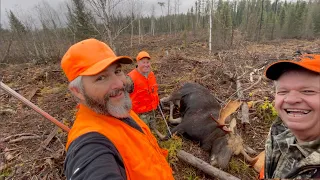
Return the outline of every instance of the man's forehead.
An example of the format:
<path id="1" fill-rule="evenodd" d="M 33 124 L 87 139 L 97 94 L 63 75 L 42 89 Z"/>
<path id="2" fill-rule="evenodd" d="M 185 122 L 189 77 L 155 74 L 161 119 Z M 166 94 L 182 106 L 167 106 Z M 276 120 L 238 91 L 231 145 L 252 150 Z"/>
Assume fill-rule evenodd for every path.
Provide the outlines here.
<path id="1" fill-rule="evenodd" d="M 121 68 L 122 67 L 120 63 L 119 62 L 115 62 L 113 63 L 97 74 L 92 76 L 97 76 L 97 75 L 105 73 L 109 71 L 113 71 L 114 69 Z"/>

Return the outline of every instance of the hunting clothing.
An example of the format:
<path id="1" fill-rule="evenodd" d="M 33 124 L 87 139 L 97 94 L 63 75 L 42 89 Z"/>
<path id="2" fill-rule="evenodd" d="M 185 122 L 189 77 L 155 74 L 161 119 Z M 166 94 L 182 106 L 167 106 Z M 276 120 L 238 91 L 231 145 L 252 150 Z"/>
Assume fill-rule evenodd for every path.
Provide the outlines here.
<path id="1" fill-rule="evenodd" d="M 139 113 L 139 118 L 145 122 L 151 130 L 152 130 L 156 129 L 157 125 L 156 127 L 156 122 L 155 111 L 153 110 L 151 111 L 146 113 L 140 114 Z"/>
<path id="2" fill-rule="evenodd" d="M 132 93 L 131 92 L 130 97 L 132 101 L 132 109 L 135 113 L 139 114 L 149 112 L 156 109 L 159 103 L 158 90 L 158 86 L 154 73 L 151 71 L 148 75 L 148 77 L 143 76 L 141 73 L 139 73 L 137 69 L 133 69 L 128 75 L 130 76 L 134 83 L 134 89 Z"/>
<path id="3" fill-rule="evenodd" d="M 66 147 L 68 151 L 65 166 L 69 166 L 69 171 L 66 173 L 67 179 L 131 179 L 143 179 L 168 180 L 173 179 L 172 171 L 166 159 L 168 152 L 160 148 L 155 138 L 146 124 L 132 110 L 130 113 L 130 118 L 121 119 L 117 119 L 111 116 L 101 115 L 96 113 L 86 106 L 81 104 L 74 124 L 68 135 L 68 139 Z M 90 144 L 88 139 L 90 139 Z"/>
<path id="4" fill-rule="evenodd" d="M 320 138 L 316 140 L 309 142 L 298 143 L 295 137 L 291 131 L 285 125 L 280 118 L 277 118 L 271 127 L 266 144 L 265 151 L 266 149 L 266 154 L 264 174 L 265 179 L 281 178 L 296 179 L 320 178 Z"/>

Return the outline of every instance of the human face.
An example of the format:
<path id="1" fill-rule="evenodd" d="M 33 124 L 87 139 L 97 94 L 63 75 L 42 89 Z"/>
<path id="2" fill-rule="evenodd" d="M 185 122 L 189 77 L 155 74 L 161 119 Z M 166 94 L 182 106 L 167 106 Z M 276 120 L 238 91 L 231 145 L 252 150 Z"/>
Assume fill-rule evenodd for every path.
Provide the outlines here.
<path id="1" fill-rule="evenodd" d="M 144 74 L 148 74 L 151 70 L 151 64 L 149 59 L 148 58 L 144 58 L 138 61 L 137 62 L 138 67 L 137 67 L 139 72 L 143 73 Z"/>
<path id="2" fill-rule="evenodd" d="M 100 114 L 106 115 L 110 115 L 118 118 L 122 118 L 129 117 L 129 112 L 131 108 L 131 101 L 128 93 L 125 89 L 126 78 L 120 64 L 114 63 L 98 74 L 93 76 L 83 76 L 83 86 L 84 90 L 83 95 L 83 102 L 89 107 L 96 112 Z"/>
<path id="3" fill-rule="evenodd" d="M 275 107 L 283 121 L 288 127 L 294 133 L 298 140 L 305 141 L 311 141 L 316 139 L 320 137 L 320 75 L 303 70 L 293 70 L 284 73 L 276 82 L 276 86 Z"/>

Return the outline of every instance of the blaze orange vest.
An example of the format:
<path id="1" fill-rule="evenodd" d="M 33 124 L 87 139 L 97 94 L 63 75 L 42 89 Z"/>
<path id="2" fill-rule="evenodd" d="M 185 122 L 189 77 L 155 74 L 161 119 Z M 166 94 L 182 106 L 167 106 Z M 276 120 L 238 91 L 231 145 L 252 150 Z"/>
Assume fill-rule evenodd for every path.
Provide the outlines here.
<path id="1" fill-rule="evenodd" d="M 172 171 L 165 157 L 168 153 L 167 150 L 161 149 L 158 144 L 156 139 L 152 134 L 147 125 L 139 118 L 137 114 L 132 111 L 131 110 L 130 115 L 135 122 L 139 125 L 144 133 L 141 132 L 118 119 L 114 118 L 115 117 L 101 115 L 96 113 L 84 105 L 81 104 L 74 124 L 68 135 L 67 145 L 66 146 L 67 150 L 71 142 L 81 135 L 91 132 L 97 132 L 107 137 L 115 146 L 123 160 L 126 172 L 127 179 L 138 180 L 148 179 L 163 180 L 161 179 L 169 180 L 173 179 Z"/>
<path id="2" fill-rule="evenodd" d="M 130 95 L 130 97 L 132 101 L 132 110 L 137 113 L 139 114 L 151 111 L 152 110 L 157 109 L 157 107 L 159 103 L 158 90 L 158 86 L 154 73 L 151 71 L 148 76 L 148 78 L 147 78 L 141 74 L 135 69 L 128 74 L 130 76 L 134 83 L 134 90 Z"/>

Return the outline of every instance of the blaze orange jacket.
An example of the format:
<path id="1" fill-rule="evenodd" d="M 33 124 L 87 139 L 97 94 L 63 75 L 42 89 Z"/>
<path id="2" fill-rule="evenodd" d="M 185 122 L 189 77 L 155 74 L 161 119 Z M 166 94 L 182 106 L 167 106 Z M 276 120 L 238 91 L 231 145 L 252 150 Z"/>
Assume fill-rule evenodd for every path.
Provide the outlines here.
<path id="1" fill-rule="evenodd" d="M 159 103 L 158 90 L 158 86 L 154 73 L 151 71 L 148 76 L 148 78 L 147 78 L 137 71 L 137 69 L 133 69 L 128 75 L 130 76 L 134 83 L 134 90 L 130 95 L 130 97 L 132 101 L 132 110 L 137 113 L 139 114 L 151 111 L 157 109 L 157 107 Z"/>
<path id="2" fill-rule="evenodd" d="M 169 180 L 173 179 L 172 171 L 165 157 L 168 153 L 167 150 L 161 149 L 158 144 L 156 139 L 152 134 L 147 125 L 132 111 L 130 113 L 131 118 L 139 125 L 144 133 L 139 131 L 118 119 L 111 116 L 105 116 L 96 113 L 84 105 L 80 105 L 80 107 L 76 119 L 72 128 L 69 133 L 66 148 L 68 148 L 71 142 L 81 135 L 91 132 L 97 132 L 105 136 L 114 144 L 122 158 L 125 167 L 127 179 L 138 180 L 142 179 Z"/>

